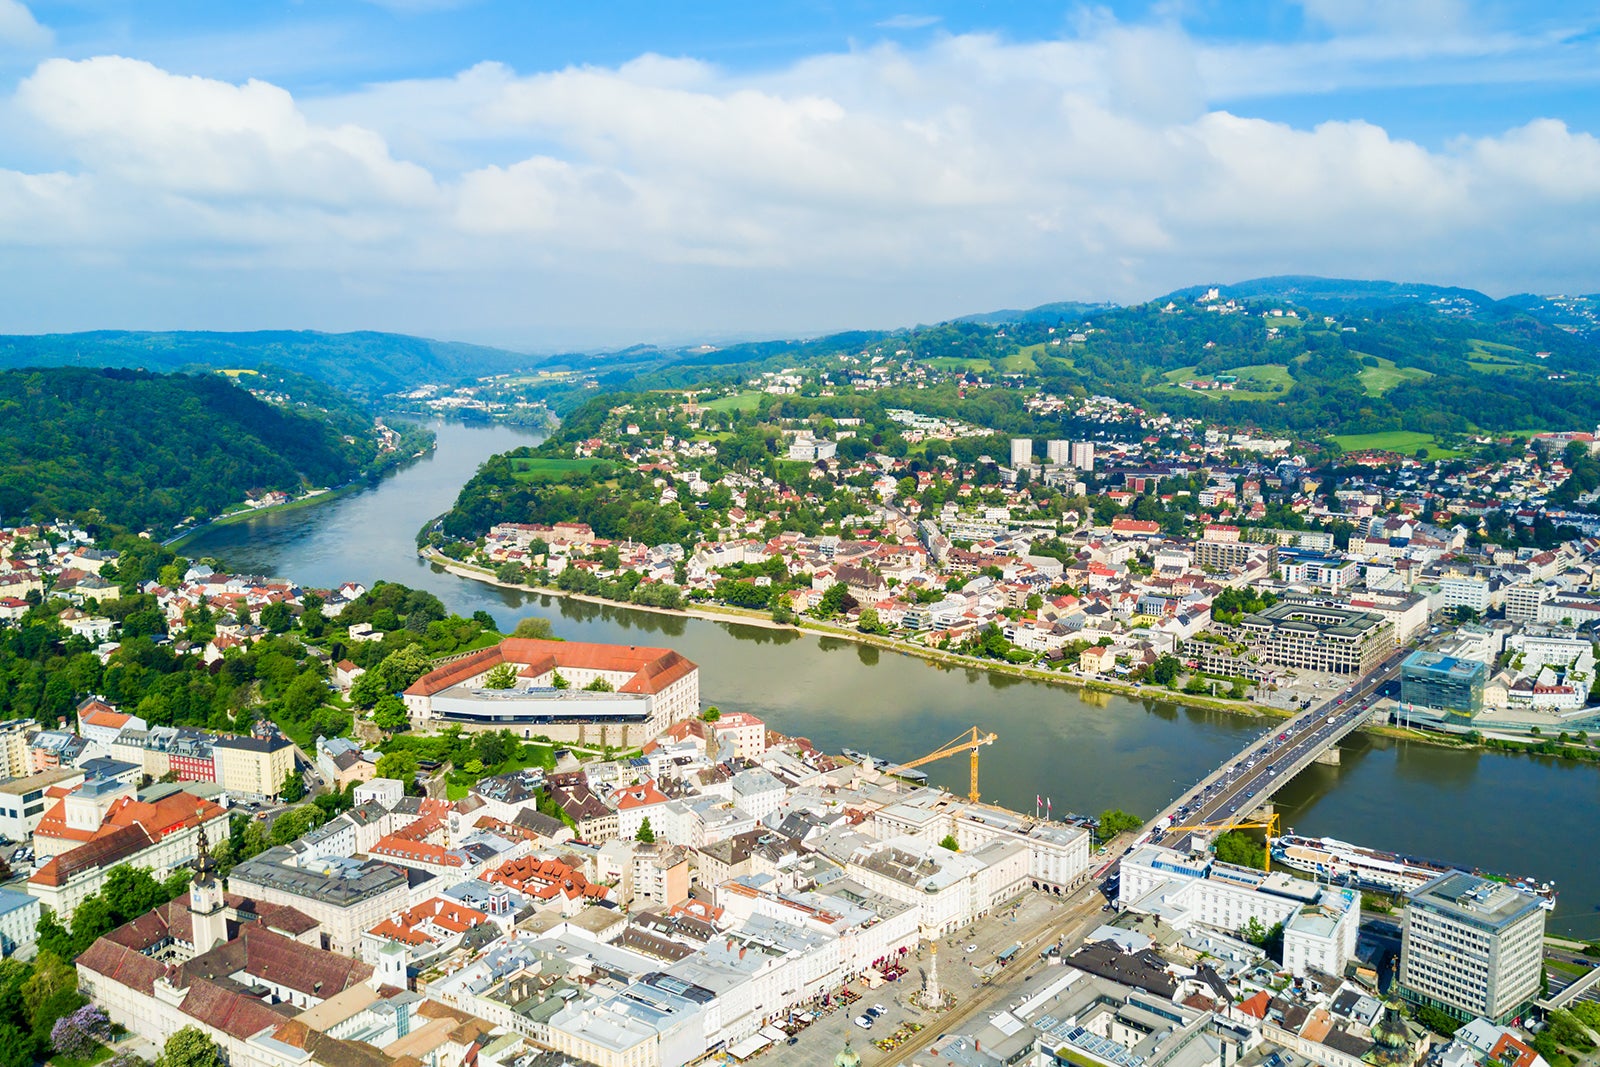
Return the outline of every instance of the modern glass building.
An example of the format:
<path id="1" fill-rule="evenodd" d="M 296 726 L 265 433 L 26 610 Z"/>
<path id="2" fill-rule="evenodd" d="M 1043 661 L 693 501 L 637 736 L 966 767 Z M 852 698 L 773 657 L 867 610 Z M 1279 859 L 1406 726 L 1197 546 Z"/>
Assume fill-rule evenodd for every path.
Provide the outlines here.
<path id="1" fill-rule="evenodd" d="M 1401 676 L 1401 702 L 1406 704 L 1419 706 L 1468 718 L 1476 717 L 1482 710 L 1484 689 L 1489 669 L 1484 662 L 1459 659 L 1428 651 L 1417 651 L 1403 662 Z"/>

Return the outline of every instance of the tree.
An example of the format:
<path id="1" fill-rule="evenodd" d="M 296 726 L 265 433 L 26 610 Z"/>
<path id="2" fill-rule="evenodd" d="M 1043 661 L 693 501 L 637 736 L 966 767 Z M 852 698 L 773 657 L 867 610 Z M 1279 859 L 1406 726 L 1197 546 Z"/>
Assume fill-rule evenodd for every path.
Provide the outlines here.
<path id="1" fill-rule="evenodd" d="M 1240 866 L 1246 866 L 1260 869 L 1265 867 L 1265 849 L 1243 832 L 1231 831 L 1218 836 L 1213 845 L 1213 851 L 1219 861 Z"/>
<path id="2" fill-rule="evenodd" d="M 86 1004 L 68 1015 L 59 1018 L 52 1027 L 50 1037 L 52 1046 L 58 1052 L 77 1059 L 87 1058 L 97 1044 L 109 1041 L 111 1034 L 110 1020 L 102 1008 L 94 1004 Z"/>
<path id="3" fill-rule="evenodd" d="M 603 677 L 598 675 L 582 688 L 584 691 L 595 692 L 615 692 L 615 687 Z"/>
<path id="4" fill-rule="evenodd" d="M 829 618 L 845 612 L 855 603 L 846 586 L 842 582 L 837 582 L 825 591 L 816 608 L 816 612 L 820 617 Z"/>
<path id="5" fill-rule="evenodd" d="M 378 700 L 374 713 L 373 722 L 381 729 L 388 731 L 397 731 L 405 729 L 409 724 L 409 716 L 403 701 L 392 694 L 386 694 Z"/>
<path id="6" fill-rule="evenodd" d="M 431 659 L 421 645 L 413 644 L 400 649 L 386 657 L 375 670 L 382 675 L 383 687 L 390 692 L 401 692 L 432 668 Z"/>
<path id="7" fill-rule="evenodd" d="M 209 1035 L 194 1026 L 185 1026 L 167 1039 L 156 1067 L 225 1067 L 225 1061 L 220 1049 Z"/>
<path id="8" fill-rule="evenodd" d="M 1238 931 L 1239 936 L 1244 940 L 1259 947 L 1266 942 L 1268 934 L 1267 930 L 1256 917 L 1252 916 Z"/>
<path id="9" fill-rule="evenodd" d="M 509 731 L 502 730 L 479 733 L 474 740 L 472 747 L 477 757 L 484 766 L 492 768 L 497 767 L 511 757 L 519 746 L 517 740 Z"/>
<path id="10" fill-rule="evenodd" d="M 502 662 L 493 667 L 487 674 L 484 683 L 484 688 L 492 690 L 509 690 L 516 685 L 517 675 L 516 668 L 510 663 Z"/>
<path id="11" fill-rule="evenodd" d="M 260 613 L 261 625 L 271 632 L 277 634 L 285 633 L 292 628 L 294 621 L 293 613 L 286 603 L 276 601 L 263 607 Z"/>
<path id="12" fill-rule="evenodd" d="M 325 817 L 321 809 L 312 804 L 291 809 L 275 819 L 267 841 L 272 845 L 286 844 L 297 839 L 321 824 Z"/>
<path id="13" fill-rule="evenodd" d="M 10 1023 L 2 1023 L 0 1027 L 0 1067 L 34 1067 L 33 1043 L 27 1033 Z"/>
<path id="14" fill-rule="evenodd" d="M 1120 809 L 1107 809 L 1100 814 L 1098 834 L 1101 840 L 1106 841 L 1119 834 L 1139 829 L 1143 824 L 1143 820 L 1137 816 Z"/>
<path id="15" fill-rule="evenodd" d="M 571 683 L 558 671 L 552 671 L 551 686 L 557 690 L 565 690 L 569 688 Z"/>
<path id="16" fill-rule="evenodd" d="M 1150 677 L 1152 682 L 1161 685 L 1168 685 L 1175 680 L 1182 666 L 1181 662 L 1174 656 L 1170 654 L 1162 654 L 1150 667 Z"/>
<path id="17" fill-rule="evenodd" d="M 715 706 L 708 706 L 700 717 L 703 722 L 710 723 L 716 722 L 720 719 L 721 715 L 720 709 Z"/>
<path id="18" fill-rule="evenodd" d="M 49 1004 L 63 992 L 77 994 L 77 974 L 74 967 L 52 952 L 41 951 L 35 963 L 32 974 L 21 987 L 23 1007 L 30 1021 L 41 1018 Z M 42 1030 L 35 1033 L 47 1033 L 53 1024 L 53 1019 Z M 73 1004 L 67 1011 L 75 1010 L 78 1004 Z"/>
<path id="19" fill-rule="evenodd" d="M 291 770 L 284 778 L 279 791 L 280 799 L 286 803 L 295 803 L 305 796 L 306 790 L 303 775 L 299 770 Z"/>
<path id="20" fill-rule="evenodd" d="M 888 632 L 888 627 L 882 622 L 876 609 L 872 607 L 866 607 L 861 610 L 858 621 L 858 630 L 864 633 L 873 634 L 883 634 Z"/>
<path id="21" fill-rule="evenodd" d="M 376 669 L 366 671 L 357 678 L 352 685 L 350 695 L 352 701 L 362 707 L 372 707 L 387 692 L 393 691 L 386 689 L 384 676 Z"/>
<path id="22" fill-rule="evenodd" d="M 519 621 L 510 636 L 521 639 L 560 640 L 554 635 L 552 624 L 549 619 L 537 616 L 529 616 Z"/>
<path id="23" fill-rule="evenodd" d="M 650 844 L 656 842 L 656 836 L 650 824 L 650 820 L 646 817 L 642 821 L 636 836 L 638 842 Z"/>
<path id="24" fill-rule="evenodd" d="M 400 750 L 381 755 L 376 766 L 377 777 L 396 779 L 408 784 L 414 780 L 418 769 L 418 757 L 415 752 L 408 750 Z"/>
<path id="25" fill-rule="evenodd" d="M 938 843 L 941 847 L 953 852 L 960 852 L 957 840 L 953 835 L 947 835 Z"/>

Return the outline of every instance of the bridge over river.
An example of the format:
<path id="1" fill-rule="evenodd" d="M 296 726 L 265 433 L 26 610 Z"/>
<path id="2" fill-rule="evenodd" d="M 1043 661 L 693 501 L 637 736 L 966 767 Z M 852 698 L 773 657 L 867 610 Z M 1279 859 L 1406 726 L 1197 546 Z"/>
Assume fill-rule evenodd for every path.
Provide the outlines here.
<path id="1" fill-rule="evenodd" d="M 1178 844 L 1186 832 L 1168 828 L 1199 825 L 1216 826 L 1219 831 L 1245 821 L 1267 803 L 1275 792 L 1302 770 L 1331 751 L 1338 742 L 1372 719 L 1371 707 L 1381 686 L 1397 677 L 1408 649 L 1400 649 L 1373 671 L 1355 680 L 1347 689 L 1273 727 L 1170 804 L 1147 825 L 1142 839 L 1169 846 Z"/>

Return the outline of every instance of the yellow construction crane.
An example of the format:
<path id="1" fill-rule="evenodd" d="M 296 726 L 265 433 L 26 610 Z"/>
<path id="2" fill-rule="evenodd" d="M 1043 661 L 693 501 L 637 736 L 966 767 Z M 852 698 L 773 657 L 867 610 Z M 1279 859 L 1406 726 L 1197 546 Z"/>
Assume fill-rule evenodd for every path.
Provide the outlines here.
<path id="1" fill-rule="evenodd" d="M 1270 873 L 1272 839 L 1278 837 L 1279 815 L 1275 812 L 1262 819 L 1254 821 L 1227 821 L 1216 823 L 1168 827 L 1163 833 L 1171 833 L 1191 831 L 1216 831 L 1220 833 L 1236 829 L 1257 828 L 1267 830 L 1267 845 L 1264 858 L 1266 871 Z"/>
<path id="2" fill-rule="evenodd" d="M 963 752 L 970 753 L 970 785 L 969 800 L 975 804 L 979 799 L 979 748 L 993 743 L 998 738 L 995 734 L 982 732 L 976 725 L 935 752 L 915 760 L 902 764 L 905 769 L 910 769 Z"/>

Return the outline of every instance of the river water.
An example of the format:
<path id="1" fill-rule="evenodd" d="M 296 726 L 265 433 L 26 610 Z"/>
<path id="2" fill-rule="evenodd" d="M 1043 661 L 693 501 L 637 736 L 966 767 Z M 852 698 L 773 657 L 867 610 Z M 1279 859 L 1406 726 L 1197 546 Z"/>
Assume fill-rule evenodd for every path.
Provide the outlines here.
<path id="1" fill-rule="evenodd" d="M 900 761 L 932 752 L 975 723 L 998 734 L 998 742 L 982 750 L 980 785 L 984 798 L 1027 812 L 1043 796 L 1057 815 L 1119 807 L 1148 816 L 1267 727 L 1269 720 L 1111 696 L 936 665 L 840 640 L 520 594 L 451 575 L 417 558 L 413 540 L 420 525 L 450 507 L 458 490 L 487 456 L 540 438 L 507 428 L 441 423 L 436 452 L 371 488 L 315 507 L 256 515 L 244 522 L 206 530 L 184 550 L 190 557 L 217 556 L 233 569 L 282 576 L 314 588 L 386 579 L 429 590 L 458 614 L 487 610 L 506 628 L 528 613 L 547 616 L 568 640 L 671 646 L 700 665 L 702 699 L 723 709 L 752 712 L 785 733 L 807 737 L 829 752 L 851 747 Z M 1278 793 L 1285 826 L 1308 833 L 1556 881 L 1562 895 L 1550 929 L 1585 937 L 1600 937 L 1600 767 L 1493 753 L 1469 753 L 1357 735 L 1343 745 L 1341 767 L 1311 767 Z M 932 783 L 966 793 L 969 761 L 960 755 L 925 766 Z"/>

